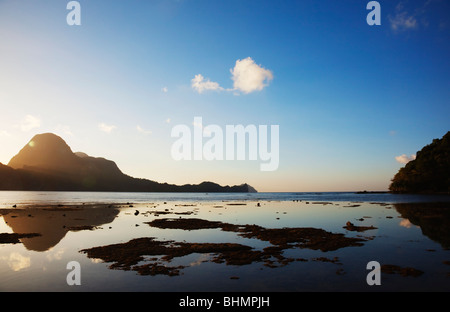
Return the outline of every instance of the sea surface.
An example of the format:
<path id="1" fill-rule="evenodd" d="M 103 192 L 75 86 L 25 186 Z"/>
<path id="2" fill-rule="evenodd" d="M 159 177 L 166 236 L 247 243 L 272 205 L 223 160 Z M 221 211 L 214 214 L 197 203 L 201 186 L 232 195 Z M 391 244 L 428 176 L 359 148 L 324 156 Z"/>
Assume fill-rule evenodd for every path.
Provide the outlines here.
<path id="1" fill-rule="evenodd" d="M 386 291 L 450 291 L 450 196 L 400 195 L 385 193 L 324 192 L 256 193 L 143 193 L 73 192 L 0 192 L 0 291 L 55 291 L 59 292 L 90 291 L 192 292 L 211 291 L 223 292 Z M 380 265 L 381 270 L 367 265 L 374 261 Z M 75 277 L 79 277 L 79 284 L 72 285 Z"/>
<path id="2" fill-rule="evenodd" d="M 257 200 L 274 201 L 290 201 L 294 200 L 313 201 L 350 201 L 396 203 L 421 202 L 450 201 L 450 196 L 446 195 L 424 195 L 404 194 L 378 193 L 338 192 L 275 192 L 253 193 L 166 193 L 124 192 L 43 192 L 21 191 L 0 191 L 0 208 L 4 207 L 8 208 L 13 205 L 56 204 L 76 204 L 83 203 L 87 204 L 98 203 L 124 203 L 128 202 L 141 203 L 146 203 L 154 201 L 168 201 L 205 202 L 212 201 L 241 200 L 253 201 Z"/>

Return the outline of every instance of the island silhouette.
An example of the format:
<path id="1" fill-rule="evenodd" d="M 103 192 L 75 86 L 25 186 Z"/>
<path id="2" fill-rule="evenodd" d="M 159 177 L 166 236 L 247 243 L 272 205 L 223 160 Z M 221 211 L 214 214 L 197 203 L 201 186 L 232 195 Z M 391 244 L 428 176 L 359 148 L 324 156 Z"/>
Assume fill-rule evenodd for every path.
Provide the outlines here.
<path id="1" fill-rule="evenodd" d="M 34 136 L 10 161 L 8 165 L 0 164 L 0 190 L 52 191 L 98 191 L 121 192 L 239 192 L 257 192 L 254 188 L 245 183 L 240 185 L 228 186 L 222 186 L 216 183 L 207 181 L 197 184 L 191 184 L 177 185 L 157 182 L 147 179 L 135 178 L 125 174 L 119 169 L 115 162 L 104 158 L 93 157 L 81 152 L 74 153 L 62 138 L 52 133 L 42 133 Z"/>
<path id="2" fill-rule="evenodd" d="M 417 152 L 415 159 L 408 162 L 404 167 L 400 168 L 393 178 L 389 187 L 389 191 L 396 193 L 435 193 L 450 194 L 450 130 L 440 139 L 435 139 L 430 143 Z"/>

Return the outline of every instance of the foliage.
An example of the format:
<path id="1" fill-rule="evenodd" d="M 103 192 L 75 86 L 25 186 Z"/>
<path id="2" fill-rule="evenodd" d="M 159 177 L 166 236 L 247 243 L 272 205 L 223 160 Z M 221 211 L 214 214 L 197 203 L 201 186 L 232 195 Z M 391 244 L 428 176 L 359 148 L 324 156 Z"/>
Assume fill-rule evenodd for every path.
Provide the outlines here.
<path id="1" fill-rule="evenodd" d="M 409 162 L 402 168 L 398 172 L 394 177 L 389 188 L 392 192 L 407 193 L 450 193 L 450 131 L 440 139 L 434 139 L 432 143 L 426 146 L 416 154 L 416 159 Z"/>

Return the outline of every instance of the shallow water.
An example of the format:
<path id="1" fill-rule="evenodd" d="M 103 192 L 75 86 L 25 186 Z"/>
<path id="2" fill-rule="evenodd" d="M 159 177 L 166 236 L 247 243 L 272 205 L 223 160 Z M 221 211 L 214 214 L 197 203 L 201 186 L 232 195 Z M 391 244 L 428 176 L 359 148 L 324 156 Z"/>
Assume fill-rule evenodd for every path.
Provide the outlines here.
<path id="1" fill-rule="evenodd" d="M 15 205 L 56 204 L 79 204 L 83 203 L 87 204 L 98 203 L 124 203 L 128 202 L 141 203 L 177 201 L 190 202 L 208 202 L 234 200 L 249 201 L 259 200 L 272 201 L 290 201 L 294 200 L 313 201 L 330 201 L 363 202 L 399 203 L 416 202 L 432 202 L 441 201 L 450 202 L 450 195 L 426 195 L 404 194 L 378 193 L 336 192 L 274 192 L 252 193 L 156 193 L 134 192 L 59 192 L 37 191 L 0 191 L 0 208 L 8 208 Z"/>
<path id="2" fill-rule="evenodd" d="M 147 200 L 149 195 L 140 194 L 138 198 L 119 193 L 112 201 L 117 205 L 98 205 L 108 198 L 104 195 L 90 199 L 84 194 L 58 194 L 47 201 L 52 205 L 46 205 L 45 197 L 37 196 L 38 200 L 17 196 L 17 208 L 12 208 L 13 198 L 1 194 L 0 233 L 40 233 L 37 237 L 22 238 L 16 243 L 0 243 L 0 291 L 450 291 L 450 204 L 441 205 L 420 203 L 400 204 L 396 202 L 387 203 L 363 201 L 313 201 L 285 199 L 281 200 L 256 200 L 234 195 L 221 195 L 209 201 L 197 194 L 188 200 L 177 194 Z M 361 245 L 341 247 L 327 251 L 306 247 L 293 243 L 268 259 L 257 259 L 248 263 L 228 264 L 217 260 L 221 252 L 198 252 L 188 253 L 165 260 L 163 255 L 145 255 L 135 266 L 154 264 L 164 267 L 179 267 L 178 274 L 170 276 L 162 272 L 154 275 L 140 275 L 131 266 L 127 270 L 110 268 L 115 263 L 96 258 L 89 258 L 87 253 L 81 252 L 96 247 L 129 242 L 136 238 L 150 238 L 172 247 L 178 243 L 219 244 L 229 243 L 249 246 L 254 252 L 281 246 L 255 236 L 245 238 L 240 232 L 217 227 L 189 230 L 160 228 L 147 224 L 153 219 L 200 219 L 242 226 L 255 224 L 265 229 L 300 228 L 314 228 L 351 238 L 361 238 Z M 381 285 L 369 286 L 365 280 L 370 271 L 366 268 L 368 261 L 376 261 L 383 265 L 395 265 L 401 268 L 411 268 L 422 274 L 403 276 L 398 270 L 392 274 L 382 271 L 380 275 Z M 66 278 L 71 271 L 66 268 L 70 260 L 80 263 L 81 286 L 68 286 Z M 360 232 L 344 229 L 348 220 L 356 226 L 372 226 L 376 228 Z M 92 206 L 87 203 L 98 203 Z"/>

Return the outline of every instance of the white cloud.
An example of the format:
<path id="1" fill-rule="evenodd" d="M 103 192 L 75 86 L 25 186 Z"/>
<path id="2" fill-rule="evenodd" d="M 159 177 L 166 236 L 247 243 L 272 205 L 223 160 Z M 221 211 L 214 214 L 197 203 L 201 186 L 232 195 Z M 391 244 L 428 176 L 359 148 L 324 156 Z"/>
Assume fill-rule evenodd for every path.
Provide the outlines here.
<path id="1" fill-rule="evenodd" d="M 396 161 L 402 164 L 406 164 L 411 161 L 416 159 L 416 155 L 414 154 L 408 157 L 406 154 L 401 154 L 403 155 L 397 156 L 395 157 Z"/>
<path id="2" fill-rule="evenodd" d="M 116 126 L 112 125 L 108 125 L 104 123 L 100 123 L 98 126 L 99 130 L 100 130 L 106 133 L 110 133 L 117 128 Z"/>
<path id="3" fill-rule="evenodd" d="M 40 119 L 34 116 L 30 115 L 26 115 L 24 119 L 22 121 L 20 125 L 20 129 L 25 132 L 29 131 L 33 129 L 38 128 L 41 126 L 41 122 Z"/>
<path id="4" fill-rule="evenodd" d="M 195 90 L 200 94 L 207 90 L 220 91 L 224 89 L 216 82 L 213 82 L 208 79 L 206 81 L 205 79 L 201 74 L 197 74 L 191 81 L 191 85 L 194 90 Z"/>
<path id="5" fill-rule="evenodd" d="M 408 12 L 404 11 L 402 12 L 397 12 L 395 16 L 394 17 L 390 16 L 389 15 L 389 20 L 391 27 L 392 31 L 402 31 L 406 30 L 415 29 L 418 27 L 418 23 L 416 18 L 412 15 L 409 15 Z"/>
<path id="6" fill-rule="evenodd" d="M 152 134 L 152 131 L 143 129 L 140 125 L 137 125 L 136 130 L 137 128 L 137 131 L 143 134 L 148 135 Z"/>
<path id="7" fill-rule="evenodd" d="M 260 65 L 257 65 L 251 57 L 246 57 L 248 58 L 236 61 L 234 68 L 230 69 L 231 75 L 232 73 L 233 88 L 226 89 L 222 87 L 217 83 L 204 78 L 201 74 L 197 74 L 191 81 L 191 85 L 194 90 L 201 94 L 202 93 L 209 90 L 218 91 L 232 91 L 235 95 L 239 95 L 239 92 L 246 94 L 261 90 L 265 88 L 273 78 L 273 73 L 269 70 L 264 68 Z"/>
<path id="8" fill-rule="evenodd" d="M 430 24 L 429 19 L 431 18 L 429 12 L 430 9 L 436 10 L 436 6 L 434 9 L 429 7 L 440 2 L 433 0 L 426 0 L 428 1 L 423 1 L 418 5 L 414 1 L 412 5 L 406 1 L 401 1 L 397 4 L 395 8 L 395 12 L 394 16 L 390 15 L 388 17 L 390 23 L 391 29 L 395 32 L 399 32 L 417 29 L 420 27 L 428 27 Z M 407 5 L 410 8 L 406 8 Z"/>
<path id="9" fill-rule="evenodd" d="M 168 117 L 166 120 L 166 123 L 170 123 L 171 121 L 170 117 L 169 119 Z"/>
<path id="10" fill-rule="evenodd" d="M 167 87 L 163 87 L 161 90 L 162 92 L 167 93 L 168 92 L 168 88 Z"/>
<path id="11" fill-rule="evenodd" d="M 232 77 L 234 90 L 237 90 L 247 94 L 256 91 L 260 91 L 267 86 L 269 82 L 273 79 L 273 75 L 271 71 L 264 68 L 256 64 L 252 58 L 248 57 L 242 60 L 237 60 L 234 68 L 230 70 Z"/>

